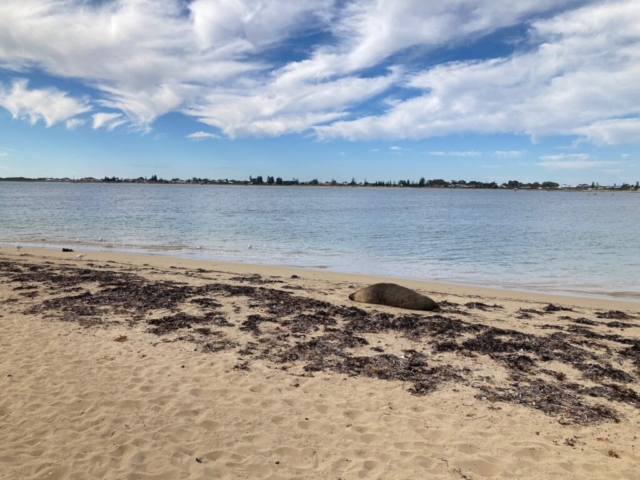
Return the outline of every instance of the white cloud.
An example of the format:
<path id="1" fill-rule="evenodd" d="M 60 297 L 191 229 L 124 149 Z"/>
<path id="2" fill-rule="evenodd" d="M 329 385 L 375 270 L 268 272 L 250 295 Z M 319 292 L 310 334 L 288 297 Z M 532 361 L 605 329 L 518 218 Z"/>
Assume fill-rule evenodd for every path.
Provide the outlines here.
<path id="1" fill-rule="evenodd" d="M 494 151 L 493 154 L 494 157 L 501 158 L 505 159 L 520 158 L 528 152 L 524 150 L 515 151 L 513 150 L 511 151 Z"/>
<path id="2" fill-rule="evenodd" d="M 65 122 L 66 128 L 69 130 L 73 130 L 78 127 L 83 125 L 87 122 L 83 119 L 73 118 L 74 119 L 70 119 Z"/>
<path id="3" fill-rule="evenodd" d="M 582 170 L 619 165 L 623 162 L 613 161 L 604 161 L 591 159 L 588 154 L 581 153 L 577 154 L 569 154 L 545 155 L 540 157 L 541 162 L 534 164 L 549 170 Z"/>
<path id="4" fill-rule="evenodd" d="M 122 114 L 116 113 L 109 113 L 101 112 L 93 115 L 92 114 L 93 122 L 92 128 L 95 130 L 104 127 L 108 130 L 112 130 L 118 126 L 126 122 L 126 120 L 121 120 Z"/>
<path id="5" fill-rule="evenodd" d="M 187 138 L 196 141 L 198 141 L 208 139 L 218 139 L 221 137 L 220 136 L 202 131 L 198 131 L 190 134 L 185 137 Z"/>
<path id="6" fill-rule="evenodd" d="M 402 149 L 402 147 L 396 146 L 392 146 L 391 145 L 390 150 L 397 151 L 403 150 Z"/>
<path id="7" fill-rule="evenodd" d="M 41 120 L 49 127 L 90 110 L 86 101 L 73 98 L 66 93 L 54 88 L 40 89 L 28 89 L 28 79 L 19 79 L 14 81 L 9 91 L 0 83 L 0 105 L 9 111 L 13 117 L 27 120 L 33 125 Z"/>
<path id="8" fill-rule="evenodd" d="M 450 157 L 475 157 L 482 156 L 482 153 L 478 151 L 473 150 L 471 151 L 436 151 L 428 152 L 428 155 L 434 156 L 438 156 L 443 157 L 443 156 Z"/>
<path id="9" fill-rule="evenodd" d="M 538 157 L 542 160 L 547 161 L 583 161 L 589 159 L 589 155 L 584 153 L 577 153 L 573 154 L 551 154 L 545 155 Z"/>
<path id="10" fill-rule="evenodd" d="M 291 3 L 274 0 L 164 0 L 112 0 L 92 3 L 85 0 L 3 0 L 0 4 L 0 67 L 25 74 L 36 70 L 55 77 L 78 80 L 95 93 L 91 104 L 121 114 L 108 120 L 102 112 L 93 116 L 93 127 L 113 129 L 122 124 L 146 133 L 156 118 L 170 112 L 183 112 L 229 136 L 274 136 L 314 130 L 320 139 L 342 138 L 353 140 L 380 138 L 403 140 L 464 133 L 582 136 L 597 144 L 638 143 L 640 122 L 640 4 L 635 0 L 529 0 L 371 1 L 299 0 Z M 422 70 L 413 61 L 432 50 L 473 44 L 480 37 L 517 24 L 529 28 L 523 47 L 511 56 L 449 63 Z M 15 116 L 51 126 L 90 110 L 88 102 L 48 88 L 43 101 L 6 102 L 6 92 L 0 92 L 0 103 Z M 327 44 L 308 47 L 298 37 L 310 38 L 316 33 L 332 38 Z M 380 99 L 393 88 L 408 89 L 414 97 Z M 375 105 L 366 104 L 375 97 Z"/>
<path id="11" fill-rule="evenodd" d="M 640 144 L 640 118 L 626 118 L 622 119 L 603 120 L 577 129 L 577 133 L 584 135 L 589 138 L 595 143 L 600 145 L 607 144 Z M 637 73 L 640 75 L 640 68 Z"/>
<path id="12" fill-rule="evenodd" d="M 0 152 L 0 158 L 7 157 L 8 155 L 8 153 L 6 152 Z"/>
<path id="13" fill-rule="evenodd" d="M 639 118 L 627 118 L 640 116 L 640 31 L 636 28 L 640 21 L 640 4 L 632 0 L 620 0 L 593 4 L 533 23 L 529 40 L 539 45 L 532 50 L 506 57 L 480 61 L 463 61 L 440 65 L 409 77 L 407 86 L 423 91 L 422 95 L 394 104 L 383 114 L 335 122 L 331 125 L 315 127 L 321 138 L 343 138 L 354 140 L 377 138 L 420 138 L 472 132 L 481 134 L 520 133 L 536 137 L 547 135 L 583 135 L 597 143 L 638 142 Z"/>

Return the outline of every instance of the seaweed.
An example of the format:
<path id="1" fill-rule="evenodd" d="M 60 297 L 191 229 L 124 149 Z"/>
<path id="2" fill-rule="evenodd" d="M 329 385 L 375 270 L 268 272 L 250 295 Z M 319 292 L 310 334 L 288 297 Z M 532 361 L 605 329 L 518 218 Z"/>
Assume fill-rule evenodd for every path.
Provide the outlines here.
<path id="1" fill-rule="evenodd" d="M 146 279 L 132 269 L 114 271 L 105 265 L 99 269 L 75 265 L 31 265 L 25 260 L 0 262 L 0 277 L 24 293 L 46 293 L 48 298 L 25 307 L 24 313 L 76 323 L 85 327 L 107 328 L 124 317 L 130 327 L 141 324 L 152 334 L 163 337 L 163 342 L 191 342 L 204 352 L 213 354 L 234 349 L 239 361 L 234 368 L 241 371 L 250 368 L 246 357 L 273 363 L 284 369 L 299 365 L 309 375 L 321 371 L 407 383 L 409 394 L 426 395 L 448 382 L 465 384 L 479 391 L 478 397 L 491 402 L 504 401 L 540 410 L 566 423 L 583 424 L 619 420 L 623 417 L 608 405 L 594 404 L 594 399 L 640 407 L 640 397 L 633 388 L 637 385 L 637 378 L 610 363 L 614 358 L 622 364 L 630 361 L 640 374 L 640 340 L 618 334 L 600 333 L 589 327 L 631 328 L 634 324 L 615 321 L 604 324 L 583 318 L 557 317 L 570 325 L 543 324 L 534 326 L 546 332 L 528 333 L 495 327 L 475 321 L 483 314 L 476 312 L 471 315 L 454 302 L 442 301 L 443 311 L 436 314 L 395 314 L 330 303 L 287 291 L 265 285 L 280 282 L 252 275 L 233 278 L 236 284 L 206 281 L 198 285 L 175 281 Z M 475 377 L 471 369 L 450 366 L 446 360 L 451 352 L 467 363 L 467 357 L 483 356 L 492 360 L 507 374 L 508 382 L 491 377 Z M 387 353 L 381 345 L 370 346 L 365 334 L 394 336 L 415 346 L 399 355 Z M 568 382 L 566 375 L 545 365 L 552 360 L 575 368 L 590 385 Z M 544 310 L 522 309 L 517 312 L 522 319 L 570 310 L 550 303 Z M 221 310 L 224 305 L 231 307 L 237 316 L 248 310 L 238 326 L 231 322 Z M 503 310 L 501 306 L 470 302 L 463 306 L 468 310 Z M 600 318 L 631 321 L 632 316 L 616 311 L 598 314 Z M 430 365 L 425 351 L 438 355 L 438 365 Z M 192 314 L 193 304 L 202 307 L 204 314 Z M 240 297 L 246 302 L 241 309 L 234 301 Z M 236 332 L 233 342 L 223 332 Z M 5 299 L 5 303 L 17 303 L 19 299 Z M 195 276 L 186 271 L 177 275 Z M 209 272 L 198 268 L 197 274 Z M 559 330 L 550 334 L 545 330 Z"/>
<path id="2" fill-rule="evenodd" d="M 621 311 L 613 311 L 612 309 L 612 311 L 596 313 L 598 318 L 607 319 L 622 320 L 626 320 L 635 319 L 636 317 L 627 314 Z"/>
<path id="3" fill-rule="evenodd" d="M 480 302 L 470 302 L 465 304 L 466 307 L 470 309 L 478 309 L 484 311 L 489 311 L 497 309 L 503 309 L 505 308 L 501 306 L 496 304 L 492 305 L 488 305 Z"/>
<path id="4" fill-rule="evenodd" d="M 588 403 L 583 397 L 567 391 L 566 386 L 548 382 L 538 377 L 527 382 L 514 382 L 508 387 L 490 387 L 482 385 L 478 387 L 482 393 L 477 394 L 476 398 L 494 402 L 498 401 L 523 405 L 543 412 L 548 415 L 555 417 L 560 417 L 562 423 L 585 425 L 597 423 L 603 420 L 609 420 L 618 423 L 621 419 L 618 413 L 605 405 Z"/>
<path id="5" fill-rule="evenodd" d="M 561 311 L 566 311 L 573 312 L 574 310 L 570 308 L 566 307 L 562 307 L 557 305 L 552 304 L 548 304 L 544 309 L 545 312 L 550 313 Z"/>

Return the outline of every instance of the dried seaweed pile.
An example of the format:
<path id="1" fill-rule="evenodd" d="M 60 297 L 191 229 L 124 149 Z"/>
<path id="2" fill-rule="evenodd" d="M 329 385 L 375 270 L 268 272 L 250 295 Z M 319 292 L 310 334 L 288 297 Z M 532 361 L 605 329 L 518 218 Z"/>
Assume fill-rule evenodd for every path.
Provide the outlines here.
<path id="1" fill-rule="evenodd" d="M 494 311 L 506 314 L 502 306 L 471 302 L 464 305 L 442 301 L 443 310 L 437 314 L 394 314 L 338 305 L 290 293 L 283 282 L 254 275 L 230 278 L 233 283 L 213 282 L 197 285 L 174 281 L 154 281 L 131 272 L 0 261 L 0 281 L 14 285 L 13 291 L 32 294 L 32 305 L 24 312 L 77 323 L 87 327 L 124 323 L 132 326 L 142 326 L 150 333 L 167 339 L 192 342 L 205 352 L 234 351 L 240 361 L 236 368 L 246 370 L 256 359 L 270 362 L 284 369 L 301 366 L 308 376 L 320 371 L 406 382 L 412 394 L 423 395 L 432 392 L 445 382 L 458 382 L 477 389 L 481 399 L 514 403 L 540 410 L 564 422 L 586 424 L 607 420 L 620 421 L 623 415 L 615 408 L 618 403 L 640 408 L 640 396 L 636 391 L 640 374 L 640 339 L 613 333 L 597 333 L 592 326 L 626 329 L 640 325 L 634 316 L 615 311 L 598 313 L 599 321 L 562 315 L 573 310 L 551 304 L 541 310 L 525 309 L 513 313 L 519 318 L 553 321 L 535 326 L 552 333 L 532 334 L 474 322 L 479 312 Z M 479 357 L 490 359 L 506 371 L 507 381 L 499 381 L 492 377 L 476 378 L 468 365 Z M 378 339 L 399 338 L 413 347 L 390 353 Z M 245 300 L 249 313 L 238 313 L 231 319 L 223 312 L 238 299 Z M 568 380 L 567 375 L 553 366 L 562 364 L 578 379 Z M 47 295 L 43 301 L 33 300 L 39 295 Z M 277 283 L 277 288 L 263 285 Z M 463 320 L 450 315 L 465 316 Z"/>

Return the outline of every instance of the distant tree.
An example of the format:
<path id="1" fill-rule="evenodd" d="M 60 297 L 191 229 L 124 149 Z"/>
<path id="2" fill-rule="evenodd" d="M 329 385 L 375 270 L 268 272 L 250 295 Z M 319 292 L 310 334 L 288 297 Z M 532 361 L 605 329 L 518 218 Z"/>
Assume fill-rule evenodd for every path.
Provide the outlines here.
<path id="1" fill-rule="evenodd" d="M 348 184 L 351 186 L 356 186 L 357 184 L 355 178 L 356 177 L 352 177 L 352 179 L 350 183 Z"/>
<path id="2" fill-rule="evenodd" d="M 559 186 L 559 184 L 555 182 L 546 181 L 541 184 L 542 188 L 558 188 Z"/>
<path id="3" fill-rule="evenodd" d="M 332 178 L 331 183 L 332 186 L 336 186 L 337 185 L 337 181 L 336 180 Z"/>
<path id="4" fill-rule="evenodd" d="M 421 177 L 419 181 L 419 187 L 424 187 L 426 185 L 426 181 L 424 177 Z"/>
<path id="5" fill-rule="evenodd" d="M 434 187 L 443 187 L 448 185 L 448 184 L 445 180 L 441 179 L 435 179 L 431 180 L 428 180 L 427 182 L 427 186 Z"/>
<path id="6" fill-rule="evenodd" d="M 282 185 L 283 181 L 281 177 L 277 177 L 276 180 L 276 185 Z"/>
<path id="7" fill-rule="evenodd" d="M 157 182 L 158 180 L 157 175 L 152 175 L 149 180 L 151 182 Z"/>
<path id="8" fill-rule="evenodd" d="M 637 181 L 635 185 L 634 190 L 636 190 L 637 191 L 640 187 L 640 182 Z"/>
<path id="9" fill-rule="evenodd" d="M 311 185 L 318 185 L 319 183 L 317 179 L 313 179 L 308 183 Z"/>
<path id="10" fill-rule="evenodd" d="M 274 177 L 272 176 L 268 176 L 267 179 L 267 184 L 272 185 L 275 183 Z"/>

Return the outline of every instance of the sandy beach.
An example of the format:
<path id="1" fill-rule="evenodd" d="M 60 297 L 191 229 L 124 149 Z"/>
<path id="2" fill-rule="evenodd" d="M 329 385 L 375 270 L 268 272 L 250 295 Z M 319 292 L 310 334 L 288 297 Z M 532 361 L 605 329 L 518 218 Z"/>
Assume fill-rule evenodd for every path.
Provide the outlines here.
<path id="1" fill-rule="evenodd" d="M 351 302 L 348 293 L 382 279 L 321 271 L 196 261 L 166 257 L 93 252 L 80 261 L 74 254 L 44 249 L 0 249 L 0 479 L 333 479 L 543 479 L 640 479 L 640 303 L 604 299 L 567 297 L 398 280 L 442 304 L 440 312 L 417 312 Z"/>

